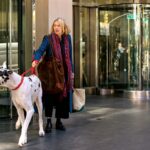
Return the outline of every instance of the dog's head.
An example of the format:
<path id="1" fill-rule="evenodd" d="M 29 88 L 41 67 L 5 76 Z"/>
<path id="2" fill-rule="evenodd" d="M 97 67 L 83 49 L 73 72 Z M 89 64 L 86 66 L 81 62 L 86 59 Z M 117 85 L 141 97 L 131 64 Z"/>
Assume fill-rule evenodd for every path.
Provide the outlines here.
<path id="1" fill-rule="evenodd" d="M 7 82 L 8 79 L 9 81 L 9 75 L 13 73 L 10 69 L 7 68 L 6 63 L 5 61 L 0 69 L 0 85 L 2 85 Z"/>

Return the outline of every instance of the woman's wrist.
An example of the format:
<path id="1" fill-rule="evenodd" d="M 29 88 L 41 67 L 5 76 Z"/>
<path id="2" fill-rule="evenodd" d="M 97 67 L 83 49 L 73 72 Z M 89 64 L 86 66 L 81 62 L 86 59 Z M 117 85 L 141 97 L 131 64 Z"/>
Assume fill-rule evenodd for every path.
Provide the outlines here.
<path id="1" fill-rule="evenodd" d="M 38 65 L 39 61 L 37 60 L 33 60 L 32 65 L 32 67 L 36 67 Z"/>
<path id="2" fill-rule="evenodd" d="M 39 60 L 35 60 L 32 62 L 35 62 L 37 65 L 39 62 Z"/>

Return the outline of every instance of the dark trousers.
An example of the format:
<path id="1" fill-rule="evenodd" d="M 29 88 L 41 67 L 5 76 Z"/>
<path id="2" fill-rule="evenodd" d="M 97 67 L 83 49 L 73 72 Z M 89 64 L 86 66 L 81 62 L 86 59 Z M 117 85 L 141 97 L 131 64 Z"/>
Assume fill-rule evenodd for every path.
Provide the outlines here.
<path id="1" fill-rule="evenodd" d="M 66 98 L 60 99 L 60 97 L 59 99 L 60 95 L 44 94 L 43 97 L 43 104 L 45 111 L 45 117 L 52 117 L 54 107 L 55 109 L 55 117 L 58 118 L 62 118 L 66 119 L 69 118 L 69 94 Z"/>

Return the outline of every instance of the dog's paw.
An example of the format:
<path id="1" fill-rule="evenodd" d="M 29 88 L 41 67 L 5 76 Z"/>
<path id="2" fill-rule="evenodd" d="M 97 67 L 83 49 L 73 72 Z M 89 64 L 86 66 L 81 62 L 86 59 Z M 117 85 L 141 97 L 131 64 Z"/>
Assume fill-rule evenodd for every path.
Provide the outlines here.
<path id="1" fill-rule="evenodd" d="M 25 144 L 27 143 L 27 136 L 25 135 L 21 135 L 19 139 L 18 145 L 21 147 Z"/>
<path id="2" fill-rule="evenodd" d="M 41 136 L 41 137 L 45 135 L 45 134 L 44 130 L 40 130 L 42 131 L 39 131 L 39 136 Z"/>

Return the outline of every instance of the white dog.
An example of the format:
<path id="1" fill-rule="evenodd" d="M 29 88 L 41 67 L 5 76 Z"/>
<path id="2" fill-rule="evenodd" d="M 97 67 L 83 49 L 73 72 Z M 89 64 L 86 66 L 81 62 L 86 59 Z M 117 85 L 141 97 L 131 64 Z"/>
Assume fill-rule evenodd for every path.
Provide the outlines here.
<path id="1" fill-rule="evenodd" d="M 21 133 L 18 144 L 19 146 L 23 146 L 23 144 L 27 143 L 27 130 L 32 117 L 34 112 L 34 108 L 33 103 L 35 102 L 38 109 L 39 119 L 39 136 L 44 136 L 45 134 L 43 128 L 42 109 L 42 100 L 41 102 L 42 96 L 42 92 L 41 83 L 39 79 L 36 75 L 32 75 L 28 77 L 24 77 L 10 70 L 6 67 L 6 63 L 3 63 L 2 67 L 0 70 L 0 86 L 7 87 L 11 92 L 12 100 L 17 110 L 18 115 L 18 119 L 16 123 L 16 129 L 18 129 L 21 125 L 22 127 Z M 24 109 L 26 112 L 26 118 L 24 115 Z"/>

